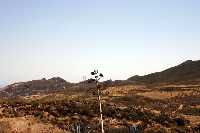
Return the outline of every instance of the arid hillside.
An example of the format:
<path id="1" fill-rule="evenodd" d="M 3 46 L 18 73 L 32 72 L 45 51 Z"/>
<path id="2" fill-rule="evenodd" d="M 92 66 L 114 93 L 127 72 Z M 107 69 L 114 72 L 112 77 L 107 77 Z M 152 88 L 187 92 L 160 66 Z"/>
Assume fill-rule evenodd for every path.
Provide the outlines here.
<path id="1" fill-rule="evenodd" d="M 114 81 L 110 80 L 102 82 L 98 86 L 101 90 L 101 96 L 103 115 L 105 133 L 133 133 L 136 131 L 140 133 L 196 133 L 200 132 L 200 89 L 199 76 L 200 61 L 188 61 L 175 67 L 170 68 L 164 71 L 144 76 L 137 76 L 133 77 L 128 80 L 120 80 Z M 99 108 L 97 90 L 95 83 L 88 80 L 78 83 L 69 83 L 61 78 L 53 78 L 48 80 L 44 79 L 18 83 L 7 86 L 4 91 L 1 92 L 0 107 L 0 132 L 9 133 L 24 133 L 28 132 L 33 133 L 44 133 L 48 132 L 55 133 L 76 133 L 78 129 L 83 133 L 98 133 L 101 131 L 99 119 Z"/>
<path id="2" fill-rule="evenodd" d="M 188 60 L 177 66 L 173 67 L 172 67 L 161 72 L 158 72 L 143 76 L 134 76 L 129 78 L 128 80 L 130 81 L 134 81 L 139 83 L 154 84 L 169 83 L 184 84 L 199 84 L 200 82 L 200 60 L 196 61 Z"/>
<path id="3" fill-rule="evenodd" d="M 34 80 L 26 82 L 21 82 L 12 84 L 7 86 L 3 88 L 3 92 L 2 90 L 0 94 L 2 97 L 8 97 L 13 98 L 19 96 L 27 96 L 37 94 L 49 93 L 55 91 L 63 90 L 64 89 L 72 86 L 74 84 L 65 81 L 65 80 L 59 77 L 53 77 L 55 78 L 48 79 L 48 80 L 44 78 L 45 79 L 38 80 Z"/>
<path id="4" fill-rule="evenodd" d="M 135 76 L 131 77 L 127 80 L 119 80 L 113 81 L 111 80 L 105 81 L 101 83 L 104 88 L 109 87 L 115 86 L 130 85 L 138 84 L 151 85 L 149 86 L 156 85 L 169 85 L 173 84 L 180 85 L 186 84 L 184 85 L 200 85 L 200 61 L 193 61 L 189 60 L 177 66 L 173 67 L 170 68 L 161 72 L 153 73 L 148 75 L 142 76 Z M 13 98 L 19 96 L 26 96 L 38 94 L 46 94 L 59 91 L 64 91 L 73 89 L 83 91 L 90 91 L 94 89 L 94 84 L 91 84 L 89 79 L 85 81 L 78 83 L 70 83 L 59 77 L 54 77 L 56 78 L 47 79 L 35 80 L 26 82 L 22 82 L 9 85 L 5 87 L 4 87 L 3 91 L 0 91 L 0 97 L 8 97 Z"/>

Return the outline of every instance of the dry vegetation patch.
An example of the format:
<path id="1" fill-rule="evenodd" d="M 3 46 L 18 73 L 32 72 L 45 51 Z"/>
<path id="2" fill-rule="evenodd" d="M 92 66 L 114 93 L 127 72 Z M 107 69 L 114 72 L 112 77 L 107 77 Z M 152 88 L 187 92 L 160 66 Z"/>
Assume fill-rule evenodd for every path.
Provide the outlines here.
<path id="1" fill-rule="evenodd" d="M 195 94 L 194 91 L 191 90 L 187 91 L 177 91 L 169 92 L 165 91 L 167 92 L 163 91 L 153 90 L 153 91 L 141 93 L 137 93 L 137 95 L 147 97 L 153 99 L 167 99 L 175 97 L 187 96 L 188 95 L 193 95 Z"/>
<path id="2" fill-rule="evenodd" d="M 0 119 L 0 131 L 3 133 L 65 133 L 64 131 L 50 124 L 45 124 L 37 121 L 35 118 L 31 117 L 18 117 L 14 118 L 4 118 Z"/>
<path id="3" fill-rule="evenodd" d="M 110 87 L 105 90 L 104 89 L 102 93 L 109 96 L 124 96 L 131 95 L 135 94 L 139 92 L 142 92 L 151 91 L 144 86 L 140 85 L 141 86 L 137 85 L 123 85 L 125 86 Z"/>
<path id="4" fill-rule="evenodd" d="M 187 115 L 183 115 L 184 118 L 190 121 L 191 124 L 196 125 L 200 124 L 200 116 Z"/>

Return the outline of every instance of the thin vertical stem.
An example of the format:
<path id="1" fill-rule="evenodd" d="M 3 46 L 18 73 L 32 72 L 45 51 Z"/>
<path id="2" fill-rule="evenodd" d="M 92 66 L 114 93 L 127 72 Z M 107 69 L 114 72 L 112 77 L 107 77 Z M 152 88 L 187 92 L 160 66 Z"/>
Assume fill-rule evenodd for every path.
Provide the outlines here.
<path id="1" fill-rule="evenodd" d="M 96 86 L 98 90 L 98 97 L 99 105 L 100 113 L 100 117 L 101 127 L 102 133 L 104 133 L 103 123 L 103 119 L 102 108 L 101 101 L 100 92 L 100 88 L 98 86 L 98 80 L 96 83 Z"/>

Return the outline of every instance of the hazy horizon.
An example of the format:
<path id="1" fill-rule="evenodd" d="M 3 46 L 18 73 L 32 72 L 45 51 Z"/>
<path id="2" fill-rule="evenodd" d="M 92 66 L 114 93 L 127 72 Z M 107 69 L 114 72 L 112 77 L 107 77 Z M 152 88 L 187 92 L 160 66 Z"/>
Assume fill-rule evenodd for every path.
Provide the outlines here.
<path id="1" fill-rule="evenodd" d="M 105 76 L 104 80 L 109 79 L 115 80 L 117 79 L 122 80 L 134 75 L 143 75 L 164 70 L 165 69 L 179 64 L 187 60 L 200 60 L 200 43 L 199 39 L 200 31 L 200 1 L 196 0 L 167 0 L 169 1 L 154 0 L 150 1 L 146 0 L 137 1 L 133 0 L 103 0 L 99 1 L 95 0 L 87 0 L 83 1 L 79 0 L 74 1 L 64 0 L 28 0 L 30 1 L 22 0 L 17 1 L 13 0 L 7 1 L 0 1 L 0 53 L 1 51 L 0 60 L 0 84 L 8 83 L 6 84 L 22 81 L 26 81 L 45 78 L 61 77 L 70 82 L 77 82 L 83 80 L 83 76 L 89 77 L 90 72 L 94 69 L 99 69 Z"/>

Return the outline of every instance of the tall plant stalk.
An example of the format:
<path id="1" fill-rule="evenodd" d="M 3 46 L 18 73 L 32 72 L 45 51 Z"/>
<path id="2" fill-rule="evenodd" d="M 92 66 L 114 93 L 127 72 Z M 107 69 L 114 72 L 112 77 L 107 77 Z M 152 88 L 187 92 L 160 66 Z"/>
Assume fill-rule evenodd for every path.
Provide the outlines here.
<path id="1" fill-rule="evenodd" d="M 99 80 L 103 77 L 103 74 L 102 73 L 98 73 L 98 70 L 93 70 L 95 71 L 91 72 L 91 75 L 95 76 L 93 77 L 95 78 L 91 80 L 95 81 L 96 85 L 97 92 L 98 96 L 99 107 L 100 115 L 101 131 L 103 133 L 104 133 L 103 116 L 102 109 L 101 96 L 101 92 L 100 88 L 101 88 L 99 84 Z"/>

